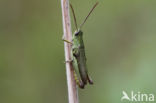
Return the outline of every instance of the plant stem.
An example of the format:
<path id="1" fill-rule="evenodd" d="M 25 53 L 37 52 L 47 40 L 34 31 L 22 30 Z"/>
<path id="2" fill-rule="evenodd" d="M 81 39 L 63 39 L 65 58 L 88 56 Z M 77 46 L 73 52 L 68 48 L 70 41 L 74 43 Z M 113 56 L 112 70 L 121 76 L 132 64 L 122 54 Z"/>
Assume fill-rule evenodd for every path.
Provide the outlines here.
<path id="1" fill-rule="evenodd" d="M 72 64 L 70 62 L 66 62 L 66 71 L 67 81 L 68 91 L 68 95 L 69 103 L 79 103 L 78 98 L 78 93 L 75 80 L 74 77 L 74 70 Z M 69 40 L 67 41 L 72 41 L 71 23 L 70 20 L 69 5 L 69 0 L 61 0 L 62 14 L 63 23 L 64 39 Z M 64 42 L 65 58 L 66 61 L 68 61 L 72 59 L 71 54 L 71 45 L 70 43 Z"/>

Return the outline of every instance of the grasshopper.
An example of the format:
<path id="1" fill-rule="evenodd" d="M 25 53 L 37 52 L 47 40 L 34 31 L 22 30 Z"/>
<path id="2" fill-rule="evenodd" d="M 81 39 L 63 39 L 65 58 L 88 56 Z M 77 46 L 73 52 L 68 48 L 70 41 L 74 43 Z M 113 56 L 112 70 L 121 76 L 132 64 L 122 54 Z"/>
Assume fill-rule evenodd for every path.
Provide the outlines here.
<path id="1" fill-rule="evenodd" d="M 72 60 L 68 61 L 66 61 L 72 63 L 74 70 L 74 75 L 76 82 L 79 87 L 83 89 L 87 83 L 88 82 L 90 83 L 88 84 L 93 84 L 93 82 L 91 78 L 89 77 L 87 69 L 86 63 L 85 48 L 83 40 L 83 33 L 81 29 L 84 24 L 94 9 L 98 4 L 98 1 L 92 8 L 89 13 L 86 17 L 82 24 L 80 25 L 79 30 L 77 26 L 76 17 L 74 11 L 74 10 L 71 4 L 70 5 L 74 19 L 74 23 L 75 23 L 76 30 L 72 37 L 72 42 L 69 41 L 64 39 L 64 38 L 62 39 L 66 42 L 71 44 L 72 45 L 72 49 L 71 53 L 72 57 Z M 77 75 L 78 73 L 79 75 L 79 76 Z"/>

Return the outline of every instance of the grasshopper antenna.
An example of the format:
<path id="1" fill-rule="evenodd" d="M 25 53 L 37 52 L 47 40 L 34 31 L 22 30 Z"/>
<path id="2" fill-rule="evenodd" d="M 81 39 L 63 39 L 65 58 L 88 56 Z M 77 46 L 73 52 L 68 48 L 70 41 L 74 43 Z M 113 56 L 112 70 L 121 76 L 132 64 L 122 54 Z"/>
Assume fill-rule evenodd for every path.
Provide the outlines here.
<path id="1" fill-rule="evenodd" d="M 82 24 L 80 26 L 81 29 L 82 27 L 92 12 L 98 4 L 98 2 L 96 2 L 96 3 L 92 8 L 89 13 L 86 17 Z"/>
<path id="2" fill-rule="evenodd" d="M 72 5 L 70 3 L 70 5 L 74 19 L 75 26 L 77 31 L 78 31 L 77 23 L 75 13 Z"/>

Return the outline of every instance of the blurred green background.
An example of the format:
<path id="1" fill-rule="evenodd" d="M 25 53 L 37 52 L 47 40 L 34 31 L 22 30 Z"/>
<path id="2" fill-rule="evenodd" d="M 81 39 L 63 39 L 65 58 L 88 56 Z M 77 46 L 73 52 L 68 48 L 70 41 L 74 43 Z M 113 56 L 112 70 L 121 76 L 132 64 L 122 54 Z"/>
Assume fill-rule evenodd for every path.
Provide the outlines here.
<path id="1" fill-rule="evenodd" d="M 156 94 L 156 84 L 155 80 L 156 76 L 156 6 L 156 0 L 99 0 L 99 4 L 84 26 L 83 28 L 84 34 L 84 40 L 86 48 L 88 71 L 94 81 L 94 86 L 88 86 L 83 90 L 79 89 L 79 93 L 80 103 L 121 103 L 122 92 L 123 90 L 129 93 L 133 90 L 134 92 L 151 93 Z M 64 47 L 62 40 L 61 40 L 63 32 L 62 26 L 61 7 L 60 0 L 0 0 L 0 103 L 67 103 L 68 101 L 66 75 L 64 60 Z M 70 0 L 75 10 L 78 24 L 81 24 L 91 8 L 97 0 Z M 75 31 L 74 23 L 72 18 L 72 30 Z"/>

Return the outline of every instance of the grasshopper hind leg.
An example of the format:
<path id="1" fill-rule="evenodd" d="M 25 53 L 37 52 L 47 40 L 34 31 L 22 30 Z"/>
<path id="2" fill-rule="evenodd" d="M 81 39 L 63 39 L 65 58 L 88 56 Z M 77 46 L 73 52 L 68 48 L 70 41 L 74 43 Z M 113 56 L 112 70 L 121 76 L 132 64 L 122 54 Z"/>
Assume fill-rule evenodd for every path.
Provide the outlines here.
<path id="1" fill-rule="evenodd" d="M 85 84 L 79 79 L 78 78 L 77 74 L 76 74 L 74 70 L 74 77 L 77 85 L 82 89 L 84 89 Z"/>

